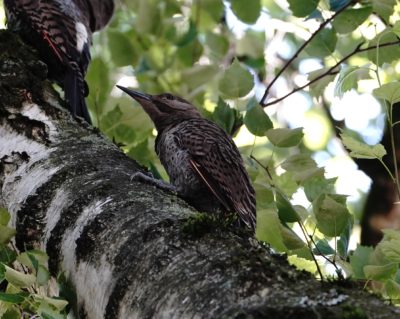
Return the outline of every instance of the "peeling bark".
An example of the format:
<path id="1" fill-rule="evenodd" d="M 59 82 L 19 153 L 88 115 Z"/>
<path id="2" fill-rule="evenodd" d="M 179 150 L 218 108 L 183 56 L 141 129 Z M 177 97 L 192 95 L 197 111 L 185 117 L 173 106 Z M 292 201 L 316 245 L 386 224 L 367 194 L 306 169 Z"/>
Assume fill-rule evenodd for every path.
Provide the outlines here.
<path id="1" fill-rule="evenodd" d="M 118 148 L 85 122 L 73 119 L 64 109 L 63 102 L 45 80 L 46 66 L 12 34 L 6 31 L 0 31 L 0 205 L 6 206 L 12 215 L 12 223 L 17 229 L 16 243 L 20 249 L 38 247 L 46 250 L 50 257 L 49 268 L 54 275 L 63 270 L 75 286 L 80 317 L 87 318 L 399 318 L 400 310 L 385 303 L 350 283 L 320 283 L 307 273 L 298 271 L 288 265 L 285 257 L 274 255 L 255 241 L 249 232 L 213 224 L 196 214 L 185 202 L 152 186 L 131 181 L 130 176 L 141 167 L 124 155 Z"/>

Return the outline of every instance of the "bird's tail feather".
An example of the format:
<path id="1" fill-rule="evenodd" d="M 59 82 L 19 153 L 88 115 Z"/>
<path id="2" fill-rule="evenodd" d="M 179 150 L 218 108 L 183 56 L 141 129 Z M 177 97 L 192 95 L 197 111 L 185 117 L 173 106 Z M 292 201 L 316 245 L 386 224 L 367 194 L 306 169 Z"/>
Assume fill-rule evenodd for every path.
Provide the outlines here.
<path id="1" fill-rule="evenodd" d="M 64 84 L 65 97 L 68 103 L 69 109 L 74 116 L 82 117 L 91 125 L 91 120 L 86 103 L 85 98 L 87 87 L 83 79 L 78 76 L 76 71 L 71 69 L 72 70 L 67 70 L 65 77 Z"/>

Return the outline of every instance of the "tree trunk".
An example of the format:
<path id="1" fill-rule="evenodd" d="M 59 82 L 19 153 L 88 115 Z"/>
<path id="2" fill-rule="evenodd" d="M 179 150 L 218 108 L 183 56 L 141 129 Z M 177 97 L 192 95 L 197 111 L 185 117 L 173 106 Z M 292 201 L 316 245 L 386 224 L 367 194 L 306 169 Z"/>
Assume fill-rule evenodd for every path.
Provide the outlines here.
<path id="1" fill-rule="evenodd" d="M 6 31 L 0 32 L 0 203 L 10 211 L 13 225 L 17 228 L 16 242 L 20 249 L 38 247 L 45 249 L 49 256 L 49 269 L 54 274 L 64 271 L 76 289 L 80 317 L 87 318 L 399 318 L 400 311 L 349 283 L 320 283 L 307 273 L 298 271 L 288 264 L 285 257 L 272 254 L 255 240 L 250 232 L 212 223 L 212 219 L 198 214 L 183 201 L 154 187 L 131 180 L 130 176 L 141 167 L 126 156 L 99 132 L 82 121 L 74 120 L 63 107 L 63 103 L 45 79 L 47 69 L 16 36 Z"/>

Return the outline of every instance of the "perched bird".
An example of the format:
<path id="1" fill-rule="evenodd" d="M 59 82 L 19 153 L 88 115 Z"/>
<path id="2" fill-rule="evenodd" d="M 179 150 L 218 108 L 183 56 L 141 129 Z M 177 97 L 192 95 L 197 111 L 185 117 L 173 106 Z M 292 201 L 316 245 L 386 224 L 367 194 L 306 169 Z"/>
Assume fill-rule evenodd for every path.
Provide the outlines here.
<path id="1" fill-rule="evenodd" d="M 230 136 L 214 123 L 202 117 L 195 107 L 184 99 L 168 94 L 152 95 L 140 93 L 120 86 L 116 86 L 138 101 L 153 121 L 158 132 L 155 148 L 158 155 L 170 178 L 170 183 L 176 188 L 176 192 L 190 204 L 200 211 L 211 212 L 236 212 L 244 223 L 251 228 L 255 229 L 256 218 L 255 193 L 245 168 L 240 153 Z"/>
<path id="2" fill-rule="evenodd" d="M 67 102 L 72 115 L 85 118 L 87 122 L 91 122 L 85 99 L 88 93 L 88 88 L 84 79 L 90 60 L 90 54 L 89 49 L 91 42 L 92 33 L 104 27 L 110 21 L 114 8 L 114 0 L 4 0 L 6 11 L 8 28 L 19 33 L 26 42 L 36 48 L 42 60 L 48 65 L 49 77 L 54 80 L 64 89 Z"/>

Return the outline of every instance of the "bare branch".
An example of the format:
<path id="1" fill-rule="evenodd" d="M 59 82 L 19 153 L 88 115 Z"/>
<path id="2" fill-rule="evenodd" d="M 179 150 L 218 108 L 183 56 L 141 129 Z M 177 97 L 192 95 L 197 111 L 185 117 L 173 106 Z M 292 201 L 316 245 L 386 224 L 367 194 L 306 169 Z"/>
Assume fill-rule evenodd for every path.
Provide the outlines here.
<path id="1" fill-rule="evenodd" d="M 267 97 L 271 88 L 284 71 L 285 71 L 298 56 L 304 49 L 314 38 L 317 34 L 323 30 L 325 26 L 335 19 L 338 15 L 351 5 L 354 3 L 351 1 L 340 9 L 328 19 L 323 22 L 316 31 L 312 34 L 308 40 L 304 42 L 302 46 L 298 49 L 292 57 L 293 58 L 289 59 L 283 67 L 277 74 L 267 87 L 263 96 L 260 102 L 261 105 L 265 105 L 265 100 Z"/>

